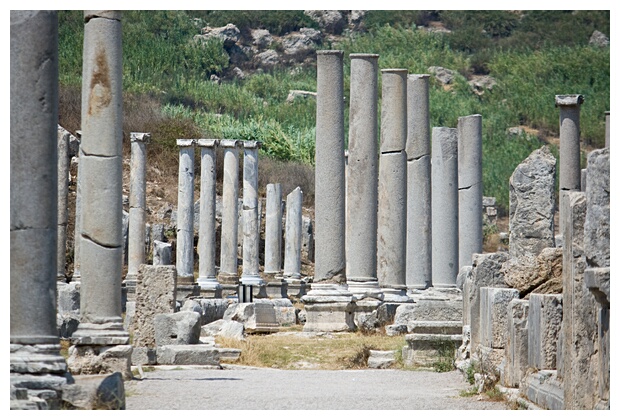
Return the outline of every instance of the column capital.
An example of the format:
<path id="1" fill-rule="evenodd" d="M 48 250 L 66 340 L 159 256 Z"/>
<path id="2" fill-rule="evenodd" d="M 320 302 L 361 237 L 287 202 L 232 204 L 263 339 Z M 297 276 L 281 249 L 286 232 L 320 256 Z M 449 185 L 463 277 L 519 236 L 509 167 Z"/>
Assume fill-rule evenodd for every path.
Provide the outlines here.
<path id="1" fill-rule="evenodd" d="M 131 132 L 130 135 L 130 141 L 133 142 L 137 142 L 150 143 L 151 137 L 151 133 Z"/>
<path id="2" fill-rule="evenodd" d="M 197 139 L 196 141 L 196 145 L 200 147 L 216 147 L 220 144 L 220 140 L 216 139 Z"/>
<path id="3" fill-rule="evenodd" d="M 430 78 L 430 75 L 428 74 L 409 74 L 408 77 L 409 80 L 428 79 Z"/>
<path id="4" fill-rule="evenodd" d="M 103 18 L 112 19 L 120 21 L 122 17 L 122 11 L 108 10 L 84 10 L 84 19 L 87 23 L 87 21 L 93 18 Z"/>
<path id="5" fill-rule="evenodd" d="M 379 58 L 379 54 L 363 53 L 353 53 L 348 56 L 352 59 L 377 59 Z"/>
<path id="6" fill-rule="evenodd" d="M 342 56 L 344 55 L 344 51 L 342 50 L 319 50 L 315 53 L 317 53 L 317 55 L 337 55 Z"/>
<path id="7" fill-rule="evenodd" d="M 238 140 L 228 139 L 223 139 L 219 141 L 219 146 L 225 148 L 236 148 L 242 145 L 242 141 Z"/>
<path id="8" fill-rule="evenodd" d="M 247 141 L 243 141 L 243 145 L 244 149 L 258 149 L 261 147 L 262 143 L 261 141 L 249 140 L 245 140 Z"/>
<path id="9" fill-rule="evenodd" d="M 559 107 L 568 106 L 577 106 L 581 105 L 584 101 L 584 96 L 580 94 L 571 94 L 567 95 L 555 95 L 555 107 L 561 106 Z"/>
<path id="10" fill-rule="evenodd" d="M 191 147 L 194 145 L 195 141 L 194 139 L 177 139 L 177 146 L 182 147 Z"/>
<path id="11" fill-rule="evenodd" d="M 408 70 L 406 69 L 391 68 L 387 69 L 382 69 L 381 72 L 382 74 L 386 73 L 401 74 L 407 74 L 408 72 Z"/>

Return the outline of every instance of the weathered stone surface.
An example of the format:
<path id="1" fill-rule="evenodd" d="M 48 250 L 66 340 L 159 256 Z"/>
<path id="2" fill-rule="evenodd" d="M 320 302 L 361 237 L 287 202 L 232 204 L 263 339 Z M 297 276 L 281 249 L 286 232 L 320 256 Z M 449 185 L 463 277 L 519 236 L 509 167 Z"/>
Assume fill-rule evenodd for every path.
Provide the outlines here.
<path id="1" fill-rule="evenodd" d="M 260 301 L 249 303 L 241 303 L 231 304 L 226 311 L 223 318 L 225 320 L 233 320 L 242 323 L 247 332 L 276 332 L 279 326 L 277 322 L 275 310 L 273 304 L 262 302 L 262 298 Z"/>
<path id="2" fill-rule="evenodd" d="M 462 340 L 462 334 L 447 335 L 441 334 L 409 334 L 404 337 L 408 345 L 403 348 L 402 353 L 403 361 L 406 366 L 431 366 L 438 361 L 439 357 L 447 352 L 453 351 L 455 353 Z"/>
<path id="3" fill-rule="evenodd" d="M 311 37 L 306 34 L 302 33 L 291 33 L 281 38 L 281 43 L 285 54 L 291 56 L 307 56 L 311 54 L 316 51 L 317 45 L 315 41 Z"/>
<path id="4" fill-rule="evenodd" d="M 65 402 L 78 409 L 89 410 L 122 410 L 126 409 L 124 384 L 122 376 L 119 372 L 103 375 L 73 375 L 74 384 L 65 385 L 62 389 L 62 398 Z"/>
<path id="5" fill-rule="evenodd" d="M 527 321 L 529 306 L 529 301 L 518 299 L 514 299 L 508 304 L 507 319 L 507 329 L 505 351 L 505 361 L 501 377 L 502 384 L 507 387 L 518 387 L 521 380 L 525 375 L 528 367 L 528 338 Z"/>
<path id="6" fill-rule="evenodd" d="M 267 29 L 251 29 L 252 44 L 259 48 L 263 49 L 269 47 L 272 42 L 273 42 L 273 38 Z"/>
<path id="7" fill-rule="evenodd" d="M 267 68 L 275 66 L 280 63 L 280 57 L 276 50 L 269 49 L 254 55 L 254 61 L 262 68 Z"/>
<path id="8" fill-rule="evenodd" d="M 202 315 L 201 324 L 205 325 L 215 321 L 219 319 L 223 319 L 226 310 L 231 303 L 231 301 L 227 299 L 198 299 L 197 302 L 199 302 L 202 307 Z"/>
<path id="9" fill-rule="evenodd" d="M 531 293 L 562 293 L 562 287 L 561 281 L 562 275 L 562 248 L 544 248 L 538 256 L 527 255 L 506 261 L 501 267 L 501 271 L 504 276 L 504 280 L 507 286 L 519 290 L 521 298 L 525 298 Z"/>
<path id="10" fill-rule="evenodd" d="M 518 257 L 526 255 L 537 255 L 545 248 L 554 246 L 555 176 L 556 160 L 547 146 L 545 146 L 532 152 L 515 170 L 510 178 L 510 218 L 509 222 L 510 234 L 510 257 Z"/>
<path id="11" fill-rule="evenodd" d="M 556 369 L 556 364 L 557 344 L 562 321 L 562 295 L 557 294 L 551 295 L 531 294 L 529 298 L 528 329 L 528 365 L 540 369 Z"/>
<path id="12" fill-rule="evenodd" d="M 131 360 L 132 346 L 128 345 L 104 346 L 73 345 L 69 349 L 69 356 L 67 361 L 71 375 L 92 375 L 105 374 L 117 372 L 121 373 L 124 379 L 129 379 L 132 377 L 131 372 Z"/>
<path id="13" fill-rule="evenodd" d="M 210 345 L 195 344 L 193 345 L 165 345 L 157 348 L 157 359 L 159 364 L 166 365 L 202 365 L 219 366 L 220 360 L 219 350 Z"/>
<path id="14" fill-rule="evenodd" d="M 245 336 L 243 323 L 237 321 L 221 319 L 202 326 L 201 331 L 201 337 L 210 336 L 216 337 L 217 336 L 231 338 L 238 340 L 244 340 Z"/>
<path id="15" fill-rule="evenodd" d="M 468 82 L 468 84 L 472 89 L 474 93 L 480 96 L 484 94 L 485 91 L 491 91 L 497 83 L 495 79 L 490 76 L 486 75 L 482 76 L 476 77 Z"/>
<path id="16" fill-rule="evenodd" d="M 507 338 L 506 336 L 508 329 L 508 305 L 514 299 L 518 299 L 520 293 L 515 289 L 498 288 L 488 287 L 482 287 L 480 291 L 480 340 L 481 344 L 487 347 L 495 349 L 501 349 L 505 348 Z"/>
<path id="17" fill-rule="evenodd" d="M 133 336 L 133 345 L 140 347 L 145 347 L 154 348 L 156 344 L 155 340 L 154 319 L 157 314 L 171 314 L 175 311 L 176 297 L 176 271 L 175 266 L 159 266 L 141 265 L 139 268 L 136 286 L 136 307 L 133 321 L 130 325 L 129 330 Z"/>
<path id="18" fill-rule="evenodd" d="M 195 312 L 184 311 L 171 314 L 158 314 L 154 316 L 155 343 L 157 347 L 171 345 L 176 345 L 195 344 L 199 343 L 200 331 L 200 315 Z"/>
<path id="19" fill-rule="evenodd" d="M 225 47 L 230 47 L 236 43 L 240 40 L 241 34 L 240 30 L 234 24 L 230 23 L 223 27 L 212 28 L 207 26 L 201 30 L 202 35 L 197 35 L 193 38 L 201 40 L 206 40 L 210 38 L 218 38 L 223 42 Z"/>
<path id="20" fill-rule="evenodd" d="M 586 189 L 587 209 L 585 224 L 584 248 L 589 267 L 610 267 L 610 149 L 606 148 L 592 151 L 588 156 L 587 191 Z"/>
<path id="21" fill-rule="evenodd" d="M 597 30 L 595 30 L 592 34 L 589 40 L 589 45 L 593 45 L 599 47 L 608 47 L 610 43 L 609 37 Z"/>
<path id="22" fill-rule="evenodd" d="M 462 296 L 460 292 L 452 295 L 438 295 L 438 293 L 433 293 L 433 289 L 427 289 L 422 296 L 415 298 L 416 302 L 402 304 L 397 307 L 393 324 L 386 326 L 386 334 L 393 335 L 405 333 L 411 333 L 418 323 L 421 321 L 427 322 L 432 321 L 438 322 L 455 321 L 462 322 L 463 316 L 463 307 Z"/>
<path id="23" fill-rule="evenodd" d="M 396 360 L 396 350 L 388 351 L 370 350 L 367 364 L 368 368 L 373 369 L 386 369 L 392 367 Z"/>
<path id="24" fill-rule="evenodd" d="M 335 34 L 340 34 L 346 25 L 346 21 L 344 17 L 340 11 L 332 10 L 307 10 L 303 13 L 308 16 L 313 20 L 318 23 L 321 29 L 328 33 Z"/>
<path id="25" fill-rule="evenodd" d="M 155 348 L 142 347 L 138 347 L 134 346 L 131 357 L 131 362 L 132 366 L 153 365 L 157 364 L 156 352 Z"/>
<path id="26" fill-rule="evenodd" d="M 438 66 L 432 66 L 428 68 L 428 72 L 434 75 L 435 78 L 442 84 L 451 84 L 454 78 L 456 71 L 448 69 Z"/>
<path id="27" fill-rule="evenodd" d="M 541 370 L 543 371 L 533 373 L 527 376 L 523 385 L 523 392 L 527 398 L 542 409 L 551 410 L 564 410 L 563 391 L 562 386 L 558 379 L 555 371 L 549 370 Z"/>

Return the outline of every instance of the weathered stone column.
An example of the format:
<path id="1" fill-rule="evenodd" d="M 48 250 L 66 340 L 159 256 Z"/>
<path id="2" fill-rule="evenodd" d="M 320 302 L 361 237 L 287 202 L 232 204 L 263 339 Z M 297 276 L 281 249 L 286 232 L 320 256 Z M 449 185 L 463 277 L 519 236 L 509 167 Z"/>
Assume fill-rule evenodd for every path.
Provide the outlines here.
<path id="1" fill-rule="evenodd" d="M 285 248 L 284 275 L 285 280 L 289 281 L 301 279 L 301 260 L 302 210 L 303 194 L 300 188 L 298 187 L 287 196 L 286 203 Z"/>
<path id="2" fill-rule="evenodd" d="M 407 193 L 407 159 L 405 150 L 407 134 L 407 69 L 383 69 L 382 77 L 381 140 L 378 191 L 378 245 L 377 250 L 378 282 L 386 294 L 385 299 L 389 299 L 395 295 L 406 296 L 406 215 Z"/>
<path id="3" fill-rule="evenodd" d="M 122 257 L 122 78 L 121 13 L 117 11 L 85 11 L 82 92 L 82 131 L 80 171 L 82 193 L 81 224 L 81 323 L 72 337 L 74 345 L 70 351 L 69 364 L 73 373 L 121 371 L 125 377 L 131 377 L 129 335 L 123 328 L 121 301 Z M 93 353 L 99 356 L 111 351 L 110 357 L 102 356 L 104 362 L 92 357 Z"/>
<path id="4" fill-rule="evenodd" d="M 266 188 L 265 234 L 265 255 L 264 278 L 267 283 L 266 290 L 269 297 L 282 298 L 287 298 L 287 293 L 286 282 L 283 281 L 282 274 L 282 240 L 283 234 L 282 225 L 283 209 L 281 185 L 278 183 L 274 184 L 268 184 Z"/>
<path id="5" fill-rule="evenodd" d="M 429 96 L 429 74 L 413 74 L 408 76 L 407 87 L 407 141 L 406 145 L 407 159 L 407 199 L 406 284 L 409 289 L 425 289 L 431 286 L 432 280 L 431 193 L 431 148 L 430 125 Z"/>
<path id="6" fill-rule="evenodd" d="M 65 377 L 67 366 L 61 354 L 56 323 L 56 269 L 58 184 L 57 153 L 58 83 L 57 12 L 35 11 L 11 11 L 10 42 L 11 99 L 10 144 L 10 360 L 11 385 L 21 388 L 57 390 L 68 381 Z M 58 400 L 60 395 L 43 399 Z"/>
<path id="7" fill-rule="evenodd" d="M 455 287 L 457 274 L 459 269 L 458 264 L 459 237 L 458 232 L 459 223 L 458 198 L 458 150 L 457 129 L 442 127 L 433 127 L 432 134 L 432 273 L 433 277 L 432 282 L 433 287 Z"/>
<path id="8" fill-rule="evenodd" d="M 317 51 L 317 101 L 315 165 L 315 218 L 316 222 L 315 283 L 326 281 L 341 284 L 346 282 L 345 263 L 345 188 L 344 145 L 343 59 L 343 51 L 335 50 Z"/>
<path id="9" fill-rule="evenodd" d="M 459 267 L 472 265 L 472 254 L 483 252 L 482 214 L 483 213 L 482 202 L 483 189 L 482 180 L 482 116 L 477 114 L 459 118 L 457 127 L 458 133 L 458 214 L 459 222 L 458 236 L 459 244 Z"/>
<path id="10" fill-rule="evenodd" d="M 196 142 L 200 149 L 201 155 L 200 215 L 198 248 L 199 266 L 199 277 L 197 281 L 200 286 L 202 296 L 220 298 L 222 293 L 221 291 L 222 287 L 217 280 L 216 274 L 216 149 L 220 140 L 210 139 L 200 139 Z"/>
<path id="11" fill-rule="evenodd" d="M 378 127 L 377 121 L 378 91 L 378 54 L 351 54 L 351 77 L 347 190 L 346 269 L 347 284 L 351 292 L 358 295 L 369 293 L 380 296 L 381 292 L 377 278 L 377 257 L 378 163 L 377 149 Z"/>
<path id="12" fill-rule="evenodd" d="M 260 276 L 259 271 L 259 250 L 260 228 L 258 222 L 258 150 L 261 143 L 256 141 L 244 141 L 243 200 L 243 254 L 242 275 L 240 280 L 243 285 L 260 286 L 265 284 Z"/>
<path id="13" fill-rule="evenodd" d="M 71 283 L 79 284 L 81 281 L 81 208 L 82 195 L 81 190 L 82 154 L 81 135 L 81 130 L 76 133 L 80 141 L 77 153 L 78 161 L 77 169 L 76 186 L 75 208 L 74 229 L 74 244 L 73 267 L 73 271 L 71 279 Z"/>
<path id="14" fill-rule="evenodd" d="M 220 145 L 224 150 L 224 170 L 223 179 L 222 214 L 220 248 L 220 271 L 218 277 L 219 282 L 223 285 L 236 285 L 239 279 L 238 274 L 238 262 L 237 258 L 238 238 L 238 178 L 239 174 L 238 149 L 242 142 L 235 140 L 221 140 Z"/>
<path id="15" fill-rule="evenodd" d="M 177 144 L 179 147 L 179 162 L 177 218 L 177 237 L 176 256 L 177 278 L 177 289 L 193 289 L 197 284 L 194 278 L 194 148 L 195 140 L 191 139 L 178 139 Z M 180 292 L 181 295 L 186 292 Z"/>
<path id="16" fill-rule="evenodd" d="M 57 147 L 58 159 L 57 172 L 58 192 L 57 207 L 58 211 L 57 244 L 57 281 L 64 282 L 66 281 L 65 265 L 66 261 L 66 245 L 67 233 L 68 211 L 68 182 L 70 158 L 69 157 L 69 143 L 70 133 L 58 125 L 57 132 Z"/>
<path id="17" fill-rule="evenodd" d="M 560 144 L 559 191 L 581 191 L 580 144 L 580 107 L 584 100 L 584 96 L 577 94 L 572 95 L 555 95 L 555 105 L 560 108 Z M 562 206 L 560 202 L 560 232 L 563 232 L 563 222 L 565 218 L 562 213 Z"/>
<path id="18" fill-rule="evenodd" d="M 141 133 L 134 132 L 130 133 L 131 149 L 129 216 L 128 249 L 128 271 L 123 285 L 127 288 L 128 299 L 135 299 L 135 289 L 139 266 L 145 263 L 146 245 L 145 247 L 146 235 L 146 146 L 150 141 L 150 133 Z"/>
<path id="19" fill-rule="evenodd" d="M 605 134 L 605 148 L 610 148 L 610 111 L 606 111 L 605 114 L 605 121 L 606 125 Z"/>

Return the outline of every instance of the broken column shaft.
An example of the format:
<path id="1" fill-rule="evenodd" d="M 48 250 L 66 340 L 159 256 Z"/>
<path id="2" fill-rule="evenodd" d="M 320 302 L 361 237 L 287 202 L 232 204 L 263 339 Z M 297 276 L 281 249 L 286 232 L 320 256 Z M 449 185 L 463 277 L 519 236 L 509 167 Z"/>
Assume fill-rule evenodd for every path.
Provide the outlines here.
<path id="1" fill-rule="evenodd" d="M 241 142 L 234 140 L 220 140 L 220 147 L 224 149 L 224 163 L 222 203 L 222 214 L 220 248 L 220 271 L 218 277 L 219 283 L 234 285 L 238 284 L 238 266 L 237 259 L 238 237 L 238 181 L 239 174 L 238 149 Z"/>
<path id="2" fill-rule="evenodd" d="M 260 229 L 258 215 L 258 150 L 260 146 L 260 142 L 254 141 L 244 141 L 243 200 L 243 211 L 242 215 L 243 227 L 243 254 L 242 275 L 240 281 L 245 285 L 259 286 L 265 284 L 259 274 L 259 249 Z"/>

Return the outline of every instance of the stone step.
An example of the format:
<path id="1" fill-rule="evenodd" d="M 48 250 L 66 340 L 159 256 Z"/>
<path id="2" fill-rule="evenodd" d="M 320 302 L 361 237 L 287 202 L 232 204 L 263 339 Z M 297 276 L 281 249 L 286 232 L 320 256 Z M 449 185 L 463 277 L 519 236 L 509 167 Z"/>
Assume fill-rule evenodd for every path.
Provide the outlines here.
<path id="1" fill-rule="evenodd" d="M 462 334 L 462 321 L 414 321 L 409 324 L 410 333 L 415 334 L 434 334 L 449 335 Z"/>
<path id="2" fill-rule="evenodd" d="M 166 345 L 157 348 L 157 362 L 161 365 L 206 365 L 219 366 L 220 360 L 220 354 L 218 349 L 210 345 L 196 344 L 190 345 Z"/>

